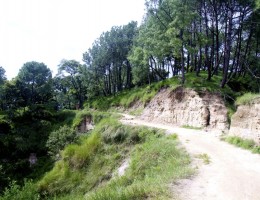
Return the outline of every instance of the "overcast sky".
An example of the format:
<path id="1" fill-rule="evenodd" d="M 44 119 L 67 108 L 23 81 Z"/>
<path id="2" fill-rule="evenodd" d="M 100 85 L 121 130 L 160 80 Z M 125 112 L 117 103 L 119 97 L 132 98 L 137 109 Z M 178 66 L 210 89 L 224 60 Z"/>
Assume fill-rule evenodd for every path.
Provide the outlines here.
<path id="1" fill-rule="evenodd" d="M 95 39 L 99 37 L 102 32 L 107 31 L 113 26 L 118 26 L 126 24 L 133 20 L 141 23 L 145 8 L 144 4 L 144 0 L 0 0 L 0 65 L 5 69 L 8 79 L 15 77 L 24 63 L 30 61 L 44 62 L 55 74 L 57 70 L 57 66 L 62 59 L 74 59 L 80 61 L 82 60 L 82 54 L 90 48 Z"/>

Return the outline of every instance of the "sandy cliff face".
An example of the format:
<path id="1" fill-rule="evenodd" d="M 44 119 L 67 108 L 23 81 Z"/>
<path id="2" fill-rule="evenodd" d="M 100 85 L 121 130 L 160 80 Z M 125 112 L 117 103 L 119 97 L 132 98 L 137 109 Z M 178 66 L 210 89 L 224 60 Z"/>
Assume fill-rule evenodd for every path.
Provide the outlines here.
<path id="1" fill-rule="evenodd" d="M 248 105 L 242 105 L 238 106 L 236 113 L 232 116 L 229 134 L 231 135 L 235 135 L 243 138 L 252 139 L 257 143 L 260 144 L 260 99 L 256 99 L 253 101 Z"/>
<path id="2" fill-rule="evenodd" d="M 84 118 L 78 127 L 78 131 L 79 133 L 83 133 L 88 132 L 88 131 L 93 129 L 94 127 L 92 117 L 87 116 L 87 117 Z"/>
<path id="3" fill-rule="evenodd" d="M 220 95 L 207 92 L 201 92 L 200 94 L 193 90 L 180 87 L 173 91 L 170 89 L 162 89 L 151 101 L 146 107 L 143 112 L 140 118 L 150 121 L 154 121 L 181 126 L 185 125 L 204 128 L 205 127 L 222 130 L 226 130 L 228 127 L 227 110 L 225 106 L 224 102 Z"/>

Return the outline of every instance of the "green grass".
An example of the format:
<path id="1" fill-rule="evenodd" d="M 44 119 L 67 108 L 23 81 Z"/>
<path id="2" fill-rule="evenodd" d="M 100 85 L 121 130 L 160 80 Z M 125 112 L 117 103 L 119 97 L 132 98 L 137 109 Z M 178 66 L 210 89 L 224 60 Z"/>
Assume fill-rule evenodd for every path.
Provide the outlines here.
<path id="1" fill-rule="evenodd" d="M 138 108 L 129 112 L 130 115 L 139 116 L 141 115 L 144 109 L 145 108 Z"/>
<path id="2" fill-rule="evenodd" d="M 225 140 L 225 141 L 238 147 L 252 151 L 253 153 L 260 154 L 260 146 L 256 145 L 256 143 L 252 140 L 248 139 L 244 139 L 240 137 L 234 136 L 230 136 L 223 139 Z"/>
<path id="3" fill-rule="evenodd" d="M 200 127 L 196 127 L 188 125 L 182 125 L 184 126 L 180 126 L 183 128 L 197 130 L 202 130 L 202 128 Z"/>
<path id="4" fill-rule="evenodd" d="M 238 97 L 236 101 L 236 105 L 245 105 L 249 104 L 255 99 L 260 99 L 260 94 L 248 93 L 246 93 L 242 96 Z"/>
<path id="5" fill-rule="evenodd" d="M 182 178 L 186 178 L 192 174 L 192 170 L 189 166 L 190 160 L 187 154 L 181 149 L 177 148 L 176 138 L 164 136 L 162 137 L 150 137 L 145 143 L 136 146 L 131 156 L 131 162 L 130 166 L 123 177 L 118 177 L 110 182 L 106 185 L 93 192 L 87 193 L 86 195 L 86 199 L 91 200 L 102 200 L 111 199 L 115 200 L 140 199 L 171 199 L 175 196 L 169 189 L 169 185 L 170 183 Z"/>

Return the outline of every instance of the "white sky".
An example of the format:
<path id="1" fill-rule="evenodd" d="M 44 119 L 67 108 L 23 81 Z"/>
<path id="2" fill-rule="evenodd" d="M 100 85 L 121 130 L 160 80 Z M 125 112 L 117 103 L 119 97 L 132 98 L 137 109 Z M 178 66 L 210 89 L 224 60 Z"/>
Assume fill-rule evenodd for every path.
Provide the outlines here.
<path id="1" fill-rule="evenodd" d="M 117 26 L 124 25 L 133 20 L 140 23 L 145 11 L 144 0 L 0 0 L 0 65 L 5 69 L 8 79 L 15 77 L 25 62 L 34 61 L 45 63 L 55 74 L 57 70 L 57 66 L 62 59 L 74 59 L 80 61 L 82 60 L 82 54 L 90 48 L 95 39 L 99 37 L 102 32 L 109 31 L 112 26 Z"/>

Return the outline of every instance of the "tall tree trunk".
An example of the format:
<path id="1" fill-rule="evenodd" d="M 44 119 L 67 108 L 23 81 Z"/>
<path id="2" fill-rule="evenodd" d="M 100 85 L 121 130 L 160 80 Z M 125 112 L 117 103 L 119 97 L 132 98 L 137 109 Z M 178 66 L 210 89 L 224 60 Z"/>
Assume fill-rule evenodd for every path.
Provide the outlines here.
<path id="1" fill-rule="evenodd" d="M 131 66 L 129 61 L 127 59 L 126 64 L 126 72 L 127 70 L 126 75 L 126 79 L 127 77 L 126 82 L 126 88 L 129 88 L 127 89 L 131 88 L 132 84 L 132 79 Z"/>
<path id="2" fill-rule="evenodd" d="M 199 13 L 201 17 L 200 16 L 199 23 L 199 30 L 200 34 L 199 39 L 199 59 L 197 68 L 196 72 L 196 76 L 200 76 L 199 75 L 201 69 L 202 61 L 202 43 L 201 45 L 202 41 L 201 37 L 202 31 L 202 18 L 201 20 L 202 14 L 202 7 L 203 5 L 201 0 L 200 2 L 200 9 Z"/>
<path id="3" fill-rule="evenodd" d="M 231 49 L 232 41 L 232 37 L 233 19 L 233 12 L 234 14 L 233 7 L 233 0 L 232 1 L 227 4 L 229 4 L 228 6 L 227 23 L 227 31 L 226 44 L 224 52 L 224 60 L 223 73 L 223 77 L 221 83 L 221 88 L 225 88 L 224 87 L 227 81 L 228 75 L 229 65 Z"/>
<path id="4" fill-rule="evenodd" d="M 185 60 L 184 55 L 184 49 L 183 34 L 183 30 L 181 29 L 180 33 L 180 37 L 182 42 L 181 53 L 181 67 L 182 79 L 181 84 L 184 85 L 185 81 L 185 63 L 184 58 Z"/>
<path id="5" fill-rule="evenodd" d="M 207 69 L 208 73 L 208 75 L 207 80 L 211 80 L 211 67 L 209 59 L 209 46 L 207 41 L 205 48 L 205 65 Z M 204 1 L 204 14 L 205 26 L 206 36 L 207 40 L 209 38 L 209 34 L 208 19 L 207 12 L 206 1 Z"/>
<path id="6" fill-rule="evenodd" d="M 112 91 L 112 81 L 111 78 L 112 80 L 111 75 L 112 77 L 111 71 L 111 67 L 109 63 L 108 68 L 108 95 L 110 95 Z"/>

